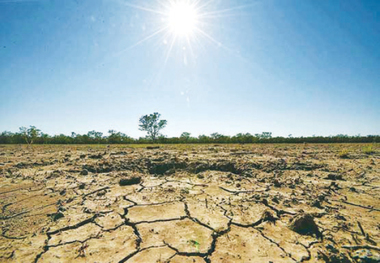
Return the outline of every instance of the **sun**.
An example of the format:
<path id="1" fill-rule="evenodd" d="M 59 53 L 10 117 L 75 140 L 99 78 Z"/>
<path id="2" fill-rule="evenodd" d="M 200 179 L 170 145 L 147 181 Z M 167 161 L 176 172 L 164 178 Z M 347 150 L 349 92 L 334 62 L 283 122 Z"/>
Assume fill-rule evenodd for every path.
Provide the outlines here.
<path id="1" fill-rule="evenodd" d="M 185 1 L 172 1 L 168 7 L 167 14 L 167 21 L 169 30 L 176 36 L 188 37 L 193 34 L 197 27 L 198 19 L 198 14 L 195 6 L 189 2 Z"/>
<path id="2" fill-rule="evenodd" d="M 164 48 L 164 61 L 163 65 L 165 66 L 169 59 L 174 56 L 181 59 L 186 66 L 191 58 L 194 63 L 198 56 L 199 50 L 205 50 L 205 44 L 211 44 L 219 49 L 222 48 L 233 53 L 233 50 L 227 48 L 210 33 L 214 26 L 221 22 L 224 17 L 235 15 L 232 11 L 246 8 L 251 5 L 244 5 L 223 9 L 217 7 L 223 4 L 217 2 L 230 1 L 228 0 L 154 0 L 149 1 L 131 0 L 119 0 L 124 6 L 142 11 L 146 13 L 146 23 L 143 23 L 142 30 L 143 37 L 137 42 L 117 53 L 120 54 L 126 51 L 141 45 L 146 42 L 151 41 L 155 41 L 156 45 Z M 143 6 L 132 2 L 139 3 L 144 2 Z M 141 16 L 136 12 L 136 18 Z"/>

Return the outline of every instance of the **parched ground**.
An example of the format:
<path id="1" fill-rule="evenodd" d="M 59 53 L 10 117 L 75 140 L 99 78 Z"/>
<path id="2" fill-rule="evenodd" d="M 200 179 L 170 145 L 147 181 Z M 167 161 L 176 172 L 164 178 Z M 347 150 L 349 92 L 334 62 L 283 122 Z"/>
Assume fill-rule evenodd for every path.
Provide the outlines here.
<path id="1" fill-rule="evenodd" d="M 168 145 L 155 149 L 133 146 L 0 146 L 0 262 L 153 262 L 189 263 L 308 262 L 380 262 L 380 148 L 373 144 L 374 153 L 370 154 L 363 151 L 364 145 L 355 144 L 325 145 L 292 145 Z"/>

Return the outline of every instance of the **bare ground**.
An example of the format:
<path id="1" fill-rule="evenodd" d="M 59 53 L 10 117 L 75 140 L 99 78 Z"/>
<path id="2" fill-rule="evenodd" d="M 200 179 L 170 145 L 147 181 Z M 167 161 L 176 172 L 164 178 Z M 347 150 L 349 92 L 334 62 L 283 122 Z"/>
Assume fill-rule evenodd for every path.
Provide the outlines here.
<path id="1" fill-rule="evenodd" d="M 380 159 L 379 148 L 371 155 L 362 152 L 364 145 L 355 144 L 327 145 L 185 145 L 163 146 L 158 149 L 132 146 L 0 146 L 0 262 L 169 262 L 173 263 L 208 262 L 277 262 L 380 262 Z M 348 155 L 340 154 L 346 150 Z"/>

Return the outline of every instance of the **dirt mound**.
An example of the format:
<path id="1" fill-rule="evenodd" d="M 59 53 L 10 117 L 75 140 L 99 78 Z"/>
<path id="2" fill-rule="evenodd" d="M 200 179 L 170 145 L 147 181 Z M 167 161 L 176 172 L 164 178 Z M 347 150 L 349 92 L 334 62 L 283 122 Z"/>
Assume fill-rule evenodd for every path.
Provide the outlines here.
<path id="1" fill-rule="evenodd" d="M 130 177 L 128 178 L 124 178 L 120 179 L 119 184 L 120 186 L 124 186 L 138 184 L 141 182 L 141 177 Z"/>

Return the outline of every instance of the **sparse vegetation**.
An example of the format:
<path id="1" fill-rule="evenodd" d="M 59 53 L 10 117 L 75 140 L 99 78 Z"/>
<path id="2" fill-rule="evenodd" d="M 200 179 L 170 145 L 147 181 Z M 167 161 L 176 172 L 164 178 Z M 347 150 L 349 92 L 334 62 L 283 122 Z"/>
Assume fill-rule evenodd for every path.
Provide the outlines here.
<path id="1" fill-rule="evenodd" d="M 374 154 L 375 152 L 373 148 L 373 145 L 369 145 L 362 148 L 363 153 L 367 154 L 368 155 Z"/>
<path id="2" fill-rule="evenodd" d="M 200 243 L 194 240 L 189 240 L 188 243 L 192 246 L 194 246 L 197 250 L 198 252 L 199 250 Z"/>
<path id="3" fill-rule="evenodd" d="M 340 158 L 344 159 L 349 158 L 349 151 L 346 149 L 341 150 L 338 154 L 339 158 Z"/>

